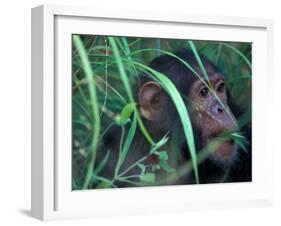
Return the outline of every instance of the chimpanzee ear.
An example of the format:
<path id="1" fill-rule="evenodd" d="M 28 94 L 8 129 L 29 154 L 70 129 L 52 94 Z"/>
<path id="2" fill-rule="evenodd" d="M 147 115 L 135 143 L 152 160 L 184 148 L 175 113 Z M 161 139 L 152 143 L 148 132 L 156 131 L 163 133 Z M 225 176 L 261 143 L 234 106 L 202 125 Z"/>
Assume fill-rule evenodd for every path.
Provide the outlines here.
<path id="1" fill-rule="evenodd" d="M 149 82 L 144 83 L 141 88 L 138 95 L 139 107 L 140 112 L 143 117 L 147 119 L 152 121 L 156 121 L 160 120 L 161 114 L 163 109 L 164 101 L 164 93 L 162 89 L 158 83 L 153 81 L 149 81 Z"/>

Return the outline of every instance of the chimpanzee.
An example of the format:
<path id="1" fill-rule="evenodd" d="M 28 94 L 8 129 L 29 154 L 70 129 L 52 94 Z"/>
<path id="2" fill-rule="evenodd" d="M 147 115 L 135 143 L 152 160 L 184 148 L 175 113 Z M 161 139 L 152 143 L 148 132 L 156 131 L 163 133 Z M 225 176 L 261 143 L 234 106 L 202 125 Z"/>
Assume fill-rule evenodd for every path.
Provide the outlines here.
<path id="1" fill-rule="evenodd" d="M 198 153 L 214 141 L 218 140 L 224 134 L 228 134 L 239 131 L 236 119 L 228 104 L 226 86 L 223 73 L 219 69 L 204 56 L 200 54 L 200 58 L 206 71 L 207 77 L 198 64 L 198 59 L 191 50 L 183 49 L 174 53 L 174 55 L 162 55 L 157 57 L 150 63 L 149 67 L 167 76 L 174 84 L 184 100 L 190 117 L 194 133 L 196 149 Z M 165 134 L 169 134 L 169 141 L 163 148 L 168 152 L 168 163 L 177 170 L 186 163 L 190 161 L 190 157 L 188 148 L 178 113 L 169 95 L 162 89 L 160 84 L 154 80 L 152 75 L 148 74 L 142 74 L 139 82 L 135 89 L 135 97 L 137 101 L 140 114 L 148 131 L 155 140 L 161 139 Z M 240 154 L 237 144 L 232 139 L 227 139 L 222 141 L 217 145 L 215 150 L 212 151 L 198 164 L 200 183 L 210 183 L 227 182 L 243 180 L 251 180 L 250 175 L 244 178 L 232 176 L 238 173 L 233 168 L 239 168 Z M 139 129 L 127 158 L 122 167 L 125 169 L 138 160 L 148 152 L 150 147 Z M 120 134 L 120 129 L 116 127 L 109 133 L 104 140 L 104 148 L 108 147 L 117 146 L 119 139 L 116 134 Z M 195 183 L 194 172 L 190 171 L 170 183 L 172 184 L 191 184 Z M 104 172 L 107 176 L 114 171 L 115 164 L 118 157 L 117 151 L 111 151 L 111 167 L 107 167 Z M 146 163 L 152 164 L 157 161 L 157 156 L 150 156 L 146 159 Z M 127 175 L 134 175 L 139 173 L 140 168 L 136 167 L 130 170 Z M 183 60 L 195 70 L 193 71 L 185 64 L 180 60 Z M 125 183 L 118 186 L 127 186 Z M 247 176 L 252 173 L 247 172 Z"/>

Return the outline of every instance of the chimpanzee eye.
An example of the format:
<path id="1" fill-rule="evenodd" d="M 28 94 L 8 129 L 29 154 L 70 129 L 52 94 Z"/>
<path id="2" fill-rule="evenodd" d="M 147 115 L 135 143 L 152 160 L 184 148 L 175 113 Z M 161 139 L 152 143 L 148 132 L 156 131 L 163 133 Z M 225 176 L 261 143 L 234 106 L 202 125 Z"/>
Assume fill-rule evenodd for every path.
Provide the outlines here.
<path id="1" fill-rule="evenodd" d="M 220 93 L 224 91 L 225 87 L 225 83 L 223 82 L 221 83 L 220 83 L 217 89 L 218 93 L 219 91 Z"/>
<path id="2" fill-rule="evenodd" d="M 208 94 L 208 88 L 207 87 L 203 87 L 200 91 L 201 92 L 199 92 L 202 97 L 206 97 Z"/>

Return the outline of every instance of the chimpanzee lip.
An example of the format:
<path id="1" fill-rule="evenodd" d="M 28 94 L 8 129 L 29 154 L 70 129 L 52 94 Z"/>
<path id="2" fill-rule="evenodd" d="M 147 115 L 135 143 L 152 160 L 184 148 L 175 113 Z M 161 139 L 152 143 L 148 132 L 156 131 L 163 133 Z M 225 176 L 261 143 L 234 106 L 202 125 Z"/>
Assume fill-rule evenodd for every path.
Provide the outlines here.
<path id="1" fill-rule="evenodd" d="M 227 160 L 231 158 L 233 154 L 233 153 L 235 150 L 235 144 L 233 140 L 225 140 L 227 141 L 223 141 L 214 152 L 217 156 L 219 158 L 223 160 Z"/>

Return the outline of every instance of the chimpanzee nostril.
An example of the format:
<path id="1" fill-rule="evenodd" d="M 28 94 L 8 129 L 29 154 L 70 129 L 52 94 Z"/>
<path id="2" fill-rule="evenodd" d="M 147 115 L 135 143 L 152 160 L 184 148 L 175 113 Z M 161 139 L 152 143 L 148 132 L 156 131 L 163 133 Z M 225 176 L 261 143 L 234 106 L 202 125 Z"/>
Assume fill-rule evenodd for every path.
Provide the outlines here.
<path id="1" fill-rule="evenodd" d="M 225 110 L 221 107 L 219 105 L 217 111 L 218 109 L 218 113 L 223 113 L 224 111 Z"/>

